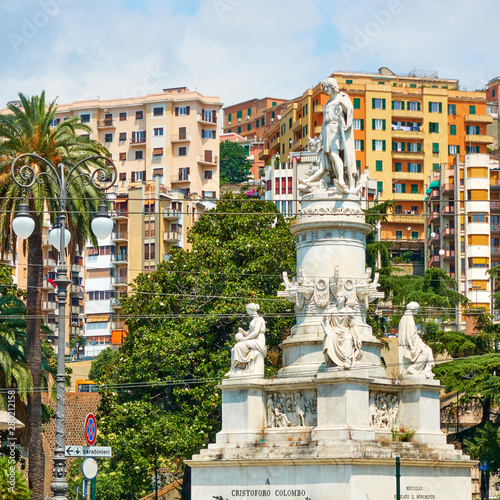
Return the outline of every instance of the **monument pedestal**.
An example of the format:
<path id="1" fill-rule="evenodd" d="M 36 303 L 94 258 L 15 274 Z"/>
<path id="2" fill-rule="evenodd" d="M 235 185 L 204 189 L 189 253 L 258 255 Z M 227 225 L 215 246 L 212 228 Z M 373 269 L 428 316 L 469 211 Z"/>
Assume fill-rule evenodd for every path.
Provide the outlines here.
<path id="1" fill-rule="evenodd" d="M 471 500 L 471 460 L 446 442 L 446 437 L 440 430 L 439 382 L 422 376 L 408 375 L 393 379 L 387 377 L 381 363 L 382 343 L 375 337 L 366 321 L 369 303 L 383 295 L 377 291 L 377 277 L 372 281 L 370 270 L 365 268 L 365 237 L 373 229 L 365 221 L 358 195 L 322 191 L 304 196 L 298 217 L 291 230 L 296 237 L 298 278 L 292 282 L 284 275 L 285 290 L 278 294 L 295 302 L 296 326 L 282 344 L 283 366 L 275 378 L 268 379 L 257 373 L 231 373 L 222 383 L 222 427 L 215 442 L 186 462 L 192 467 L 192 500 L 255 497 L 321 500 L 325 499 L 384 500 L 395 497 L 395 460 L 398 455 L 401 461 L 401 499 L 438 499 Z M 326 335 L 332 335 L 329 341 L 345 359 L 343 366 L 335 365 L 324 340 Z M 403 437 L 413 442 L 399 442 Z"/>

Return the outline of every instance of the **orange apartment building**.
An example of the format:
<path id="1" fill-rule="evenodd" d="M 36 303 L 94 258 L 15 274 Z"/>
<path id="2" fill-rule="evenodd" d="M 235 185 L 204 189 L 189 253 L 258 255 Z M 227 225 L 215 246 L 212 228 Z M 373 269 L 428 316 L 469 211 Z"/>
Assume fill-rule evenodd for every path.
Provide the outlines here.
<path id="1" fill-rule="evenodd" d="M 334 72 L 331 76 L 337 79 L 341 91 L 346 92 L 353 102 L 353 123 L 357 165 L 360 173 L 369 168 L 371 178 L 376 180 L 379 201 L 392 201 L 395 205 L 386 222 L 382 224 L 380 238 L 393 242 L 394 246 L 391 250 L 393 256 L 423 263 L 425 234 L 424 199 L 432 174 L 454 161 L 455 154 L 486 153 L 492 138 L 485 129 L 493 120 L 486 112 L 486 93 L 460 91 L 458 80 L 438 78 L 436 74 L 426 75 L 415 74 L 397 75 L 386 68 L 381 68 L 377 73 Z M 275 168 L 289 169 L 291 156 L 307 150 L 308 137 L 315 137 L 320 133 L 323 120 L 323 109 L 328 97 L 323 93 L 320 82 L 313 88 L 308 89 L 298 98 L 289 102 L 279 121 L 266 131 L 261 159 Z"/>

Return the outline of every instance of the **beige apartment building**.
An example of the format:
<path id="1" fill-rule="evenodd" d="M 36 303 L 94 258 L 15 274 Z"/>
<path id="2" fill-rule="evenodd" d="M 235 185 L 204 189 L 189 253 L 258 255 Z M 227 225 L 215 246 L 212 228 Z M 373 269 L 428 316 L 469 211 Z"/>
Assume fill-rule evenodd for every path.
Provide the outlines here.
<path id="1" fill-rule="evenodd" d="M 172 247 L 186 247 L 186 233 L 199 214 L 212 207 L 219 194 L 219 114 L 222 104 L 218 97 L 206 96 L 183 87 L 164 89 L 162 93 L 130 98 L 103 100 L 95 99 L 59 105 L 53 125 L 74 116 L 91 128 L 91 137 L 107 147 L 118 170 L 118 180 L 108 196 L 112 206 L 112 216 L 115 222 L 113 233 L 108 240 L 100 241 L 98 250 L 87 244 L 83 263 L 80 256 L 71 277 L 74 282 L 68 304 L 72 315 L 68 315 L 66 351 L 73 347 L 75 339 L 86 337 L 79 344 L 85 344 L 85 356 L 94 356 L 110 345 L 119 345 L 127 331 L 121 313 L 120 296 L 129 289 L 128 284 L 140 273 L 154 271 L 160 262 L 167 261 Z M 55 292 L 50 286 L 51 273 L 56 270 L 51 248 L 48 244 L 44 248 L 44 279 L 43 312 L 45 320 L 55 332 L 58 323 Z M 17 267 L 18 282 L 21 288 L 25 285 L 24 272 Z"/>

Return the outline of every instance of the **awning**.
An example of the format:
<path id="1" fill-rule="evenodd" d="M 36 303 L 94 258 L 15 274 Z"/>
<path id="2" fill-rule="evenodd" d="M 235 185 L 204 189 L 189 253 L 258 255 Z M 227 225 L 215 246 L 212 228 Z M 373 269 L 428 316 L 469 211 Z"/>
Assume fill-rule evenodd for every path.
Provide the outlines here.
<path id="1" fill-rule="evenodd" d="M 428 200 L 428 196 L 427 195 L 424 199 L 424 201 L 427 201 Z"/>
<path id="2" fill-rule="evenodd" d="M 109 314 L 88 314 L 86 320 L 87 323 L 100 322 L 108 322 L 109 320 Z"/>
<path id="3" fill-rule="evenodd" d="M 431 193 L 432 190 L 429 186 L 426 190 L 426 193 L 427 195 Z"/>
<path id="4" fill-rule="evenodd" d="M 435 180 L 437 181 L 432 181 L 429 186 L 432 189 L 438 189 L 440 188 L 440 184 L 439 180 Z"/>
<path id="5" fill-rule="evenodd" d="M 163 154 L 163 148 L 154 148 L 152 154 L 154 156 L 162 156 Z"/>
<path id="6" fill-rule="evenodd" d="M 0 430 L 6 430 L 13 426 L 17 428 L 22 428 L 26 426 L 22 423 L 22 422 L 17 419 L 12 417 L 13 416 L 9 416 L 9 412 L 5 411 L 0 411 Z"/>

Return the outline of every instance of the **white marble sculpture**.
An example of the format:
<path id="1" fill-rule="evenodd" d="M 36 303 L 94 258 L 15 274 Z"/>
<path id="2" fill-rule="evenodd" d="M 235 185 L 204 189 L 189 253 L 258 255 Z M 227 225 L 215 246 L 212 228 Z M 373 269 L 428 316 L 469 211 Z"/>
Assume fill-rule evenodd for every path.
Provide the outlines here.
<path id="1" fill-rule="evenodd" d="M 315 425 L 316 421 L 316 395 L 312 395 L 307 396 L 299 392 L 268 393 L 266 400 L 267 410 L 267 428 L 292 427 L 303 427 L 309 425 Z"/>
<path id="2" fill-rule="evenodd" d="M 231 350 L 231 369 L 229 374 L 248 373 L 259 375 L 264 375 L 264 359 L 267 354 L 267 348 L 265 342 L 265 336 L 266 326 L 264 318 L 258 314 L 259 306 L 258 304 L 251 303 L 246 306 L 247 313 L 252 319 L 250 323 L 248 331 L 239 328 L 235 338 L 237 342 Z"/>
<path id="3" fill-rule="evenodd" d="M 322 190 L 327 190 L 334 187 L 334 179 L 336 179 L 336 192 L 354 193 L 360 190 L 363 180 L 356 187 L 355 180 L 356 166 L 353 127 L 353 105 L 348 95 L 340 91 L 335 78 L 329 78 L 322 82 L 322 89 L 330 98 L 324 107 L 323 116 L 323 124 L 320 136 L 309 140 L 309 150 L 318 154 L 318 169 L 306 179 L 301 179 L 299 189 L 303 192 Z"/>
<path id="4" fill-rule="evenodd" d="M 353 311 L 346 303 L 348 297 L 345 292 L 339 291 L 336 295 L 337 305 L 330 309 L 329 313 L 323 317 L 322 325 L 325 335 L 323 343 L 323 353 L 328 366 L 336 366 L 344 368 L 350 368 L 354 366 L 361 351 L 362 344 L 358 336 L 355 331 L 356 321 Z"/>
<path id="5" fill-rule="evenodd" d="M 419 335 L 415 324 L 414 317 L 419 308 L 418 302 L 411 302 L 407 304 L 405 312 L 399 323 L 398 336 L 399 355 L 400 371 L 402 375 L 424 375 L 429 379 L 433 378 L 432 369 L 434 365 L 434 358 L 431 348 L 425 344 Z"/>
<path id="6" fill-rule="evenodd" d="M 379 393 L 379 394 L 370 394 L 370 426 L 377 428 L 393 428 L 396 426 L 397 418 L 399 411 L 399 402 L 398 397 L 394 394 L 389 394 Z"/>

